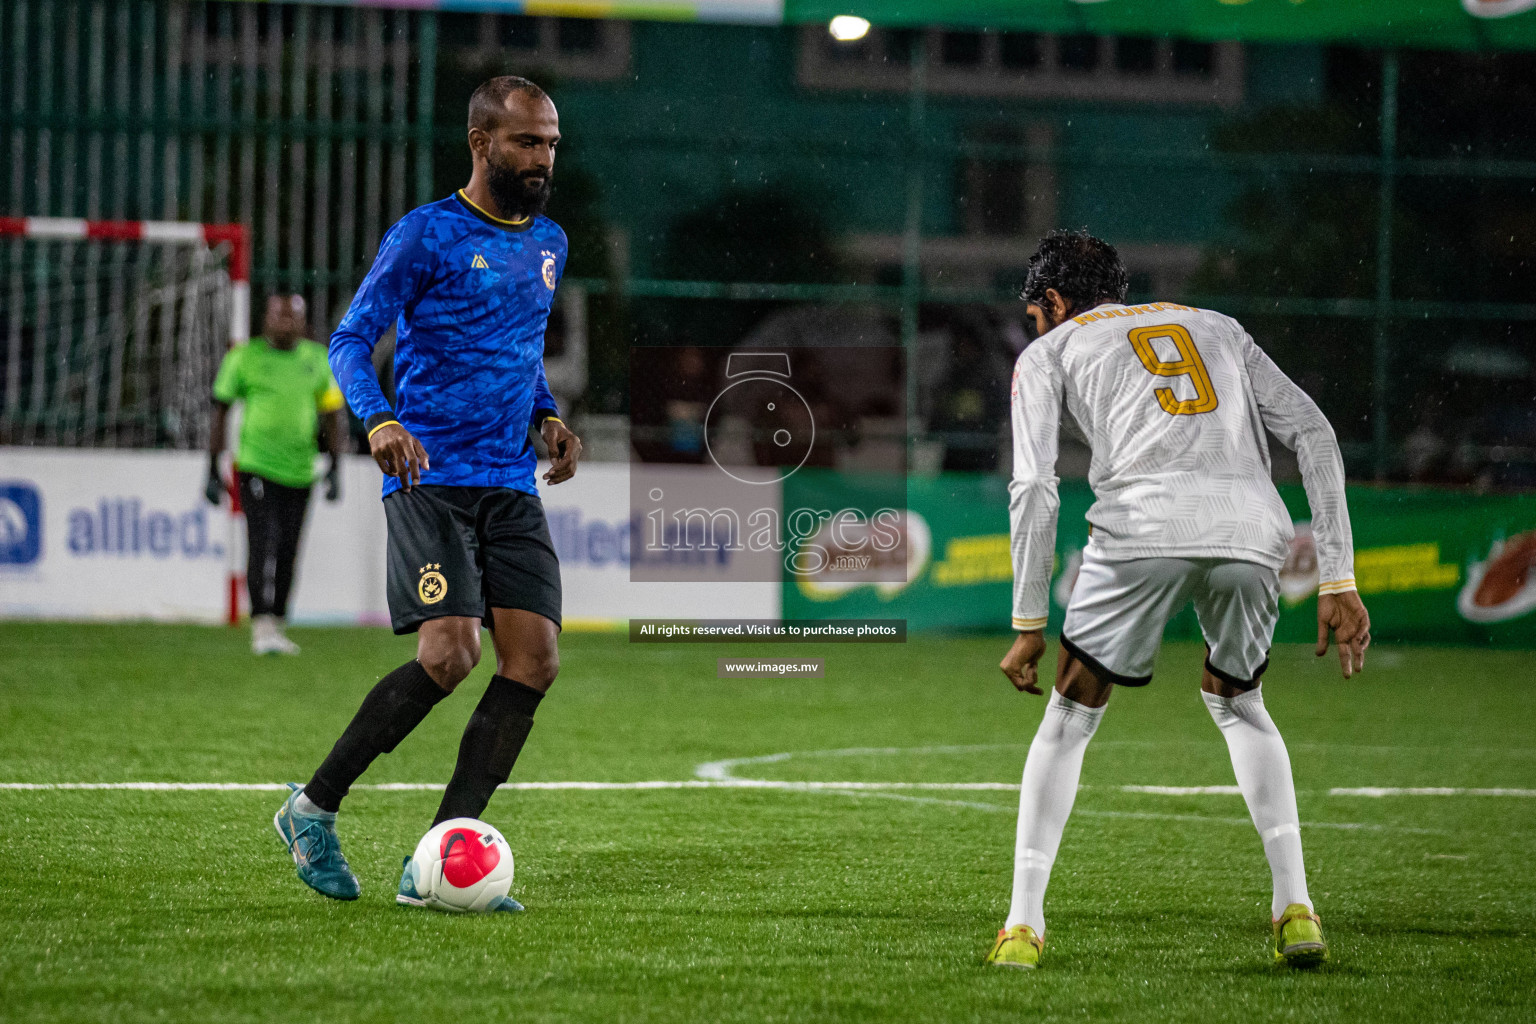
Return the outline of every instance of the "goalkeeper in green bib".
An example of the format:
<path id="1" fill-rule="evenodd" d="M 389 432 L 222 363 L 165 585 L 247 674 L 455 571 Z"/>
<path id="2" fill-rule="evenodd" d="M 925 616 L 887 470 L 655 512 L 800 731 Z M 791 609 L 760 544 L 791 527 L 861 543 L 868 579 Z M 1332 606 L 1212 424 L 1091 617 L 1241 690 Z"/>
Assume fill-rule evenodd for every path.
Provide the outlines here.
<path id="1" fill-rule="evenodd" d="M 343 397 L 332 375 L 325 347 L 304 337 L 305 303 L 299 295 L 272 295 L 266 304 L 262 335 L 228 351 L 212 387 L 214 404 L 206 497 L 216 505 L 227 488 L 218 465 L 226 441 L 226 419 L 233 403 L 244 404 L 234 468 L 248 535 L 248 581 L 254 654 L 298 654 L 299 648 L 283 634 L 300 538 L 315 476 L 318 432 L 323 421 L 330 456 L 325 497 L 334 503 L 340 496 L 338 459 L 344 438 Z"/>

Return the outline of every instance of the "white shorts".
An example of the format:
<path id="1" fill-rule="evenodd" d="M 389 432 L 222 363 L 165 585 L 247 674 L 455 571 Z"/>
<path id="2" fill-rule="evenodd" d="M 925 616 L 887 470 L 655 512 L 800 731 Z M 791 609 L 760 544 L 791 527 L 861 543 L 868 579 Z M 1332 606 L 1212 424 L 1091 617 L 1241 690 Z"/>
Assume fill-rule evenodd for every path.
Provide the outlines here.
<path id="1" fill-rule="evenodd" d="M 1168 619 L 1192 599 L 1208 649 L 1206 668 L 1218 678 L 1238 686 L 1252 686 L 1264 672 L 1278 615 L 1278 571 L 1253 562 L 1215 558 L 1150 558 L 1111 562 L 1098 560 L 1086 553 L 1071 596 L 1061 637 L 1063 646 L 1105 681 L 1128 686 L 1146 685 L 1151 679 L 1155 659 Z"/>

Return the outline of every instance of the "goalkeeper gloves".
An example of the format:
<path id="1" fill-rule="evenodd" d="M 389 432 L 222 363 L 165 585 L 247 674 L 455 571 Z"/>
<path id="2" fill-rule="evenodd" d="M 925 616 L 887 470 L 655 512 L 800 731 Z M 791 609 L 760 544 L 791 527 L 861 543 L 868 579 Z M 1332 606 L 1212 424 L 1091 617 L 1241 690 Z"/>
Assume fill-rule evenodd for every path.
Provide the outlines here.
<path id="1" fill-rule="evenodd" d="M 341 493 L 339 470 L 339 461 L 333 456 L 330 461 L 325 477 L 326 484 L 325 499 L 329 502 L 335 502 L 339 500 Z"/>
<path id="2" fill-rule="evenodd" d="M 219 473 L 218 456 L 215 452 L 210 457 L 208 477 L 205 486 L 205 497 L 212 505 L 219 505 L 226 490 L 225 485 Z"/>

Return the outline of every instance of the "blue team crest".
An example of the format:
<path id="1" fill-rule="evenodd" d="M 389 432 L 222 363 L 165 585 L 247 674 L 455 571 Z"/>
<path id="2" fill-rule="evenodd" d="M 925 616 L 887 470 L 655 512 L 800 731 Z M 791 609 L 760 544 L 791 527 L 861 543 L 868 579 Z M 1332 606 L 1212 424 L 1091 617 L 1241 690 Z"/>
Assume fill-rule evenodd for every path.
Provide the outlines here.
<path id="1" fill-rule="evenodd" d="M 555 290 L 557 282 L 556 273 L 556 258 L 554 253 L 546 250 L 540 253 L 543 257 L 542 270 L 542 277 L 545 284 L 551 291 Z"/>

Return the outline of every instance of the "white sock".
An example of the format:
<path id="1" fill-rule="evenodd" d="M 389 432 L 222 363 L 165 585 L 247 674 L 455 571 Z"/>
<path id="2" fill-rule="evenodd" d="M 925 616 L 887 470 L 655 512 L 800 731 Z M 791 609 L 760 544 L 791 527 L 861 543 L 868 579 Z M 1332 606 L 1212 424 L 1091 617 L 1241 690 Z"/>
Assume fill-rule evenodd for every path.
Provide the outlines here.
<path id="1" fill-rule="evenodd" d="M 1272 919 L 1278 919 L 1286 906 L 1297 902 L 1312 907 L 1307 890 L 1294 786 L 1288 754 L 1283 740 L 1263 704 L 1260 686 L 1231 699 L 1202 691 L 1202 697 L 1227 742 L 1237 782 L 1261 838 L 1273 877 Z"/>
<path id="2" fill-rule="evenodd" d="M 307 816 L 318 816 L 324 818 L 335 819 L 336 812 L 327 812 L 311 801 L 304 792 L 300 791 L 294 800 L 294 808 L 300 813 Z"/>
<path id="3" fill-rule="evenodd" d="M 1004 928 L 1028 924 L 1042 939 L 1045 932 L 1043 898 L 1064 829 L 1075 799 L 1084 752 L 1106 709 L 1090 708 L 1067 699 L 1053 690 L 1044 716 L 1030 748 L 1022 777 L 1011 904 Z"/>

